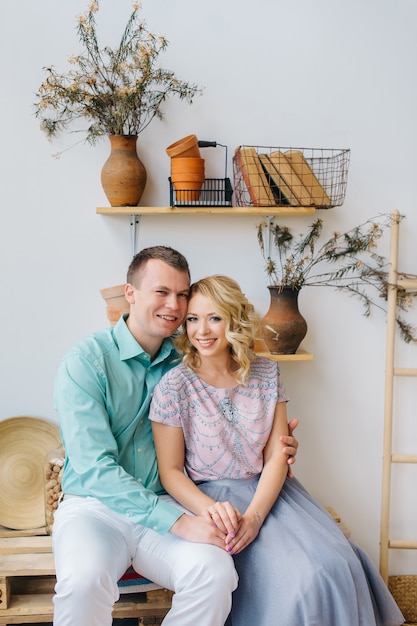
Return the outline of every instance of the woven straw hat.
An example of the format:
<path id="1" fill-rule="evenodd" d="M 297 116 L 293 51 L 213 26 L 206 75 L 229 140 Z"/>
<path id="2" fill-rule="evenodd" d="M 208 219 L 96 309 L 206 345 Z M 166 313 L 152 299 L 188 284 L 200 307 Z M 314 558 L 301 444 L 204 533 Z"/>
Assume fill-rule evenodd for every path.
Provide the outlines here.
<path id="1" fill-rule="evenodd" d="M 24 530 L 39 528 L 45 525 L 45 501 L 44 474 L 48 452 L 60 445 L 59 427 L 46 420 L 33 417 L 13 417 L 0 422 L 0 525 L 11 529 Z"/>

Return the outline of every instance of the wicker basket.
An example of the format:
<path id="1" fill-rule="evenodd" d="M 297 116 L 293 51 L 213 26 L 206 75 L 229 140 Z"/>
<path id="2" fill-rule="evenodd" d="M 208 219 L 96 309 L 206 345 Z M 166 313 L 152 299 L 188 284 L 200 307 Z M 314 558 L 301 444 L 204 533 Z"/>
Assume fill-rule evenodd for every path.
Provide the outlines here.
<path id="1" fill-rule="evenodd" d="M 417 624 L 417 575 L 398 575 L 388 577 L 388 585 L 390 591 L 397 603 L 407 622 L 411 624 Z"/>
<path id="2" fill-rule="evenodd" d="M 350 156 L 350 149 L 329 149 L 252 146 L 243 145 L 236 148 L 233 159 L 235 197 L 237 206 L 277 206 L 312 207 L 326 209 L 342 205 L 345 197 Z"/>

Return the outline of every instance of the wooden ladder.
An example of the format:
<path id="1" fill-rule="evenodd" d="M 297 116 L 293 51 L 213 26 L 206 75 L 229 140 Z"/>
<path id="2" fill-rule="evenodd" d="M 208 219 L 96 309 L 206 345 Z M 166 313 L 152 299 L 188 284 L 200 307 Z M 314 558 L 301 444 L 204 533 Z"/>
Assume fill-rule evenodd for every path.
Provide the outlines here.
<path id="1" fill-rule="evenodd" d="M 399 228 L 401 217 L 397 210 L 392 213 L 389 260 L 390 264 L 388 280 L 390 285 L 387 296 L 387 321 L 384 406 L 384 419 L 382 477 L 381 524 L 380 533 L 380 574 L 388 585 L 389 559 L 389 550 L 394 549 L 406 549 L 417 550 L 417 541 L 392 538 L 390 526 L 392 511 L 391 493 L 392 481 L 392 464 L 417 464 L 417 454 L 393 454 L 393 426 L 399 423 L 399 417 L 396 415 L 394 424 L 394 381 L 396 377 L 417 377 L 417 368 L 400 368 L 395 365 L 395 349 L 397 308 L 397 296 L 398 290 L 417 291 L 417 279 L 400 278 L 398 270 L 399 244 Z"/>

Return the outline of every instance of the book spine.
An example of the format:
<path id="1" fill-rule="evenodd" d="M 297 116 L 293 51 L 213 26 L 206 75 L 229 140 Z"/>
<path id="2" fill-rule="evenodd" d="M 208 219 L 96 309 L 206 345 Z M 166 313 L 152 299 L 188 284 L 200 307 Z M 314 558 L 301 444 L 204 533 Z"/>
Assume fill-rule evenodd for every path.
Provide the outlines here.
<path id="1" fill-rule="evenodd" d="M 331 200 L 315 175 L 309 164 L 300 150 L 292 150 L 285 152 L 285 156 L 294 170 L 310 194 L 312 200 L 312 204 L 318 206 L 325 206 L 331 204 Z"/>
<path id="2" fill-rule="evenodd" d="M 254 148 L 246 147 L 247 148 L 240 147 L 235 150 L 235 157 L 236 163 L 241 173 L 250 197 L 251 201 L 254 206 L 275 206 L 275 199 L 267 180 L 258 155 Z"/>

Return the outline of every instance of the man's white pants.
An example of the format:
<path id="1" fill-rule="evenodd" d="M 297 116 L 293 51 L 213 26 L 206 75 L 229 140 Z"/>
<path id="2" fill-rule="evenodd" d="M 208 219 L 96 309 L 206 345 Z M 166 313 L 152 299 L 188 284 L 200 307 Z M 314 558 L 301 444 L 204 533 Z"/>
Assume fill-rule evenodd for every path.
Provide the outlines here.
<path id="1" fill-rule="evenodd" d="M 231 557 L 219 548 L 206 544 L 192 543 L 170 534 L 160 535 L 154 531 L 131 523 L 122 516 L 114 512 L 94 498 L 67 496 L 60 505 L 55 515 L 53 534 L 53 546 L 57 579 L 54 601 L 54 626 L 111 626 L 113 605 L 119 596 L 117 582 L 131 564 L 139 574 L 175 592 L 172 607 L 162 623 L 166 626 L 223 626 L 231 607 L 231 593 L 236 588 L 238 579 Z M 166 496 L 172 503 L 179 506 L 175 501 Z"/>

